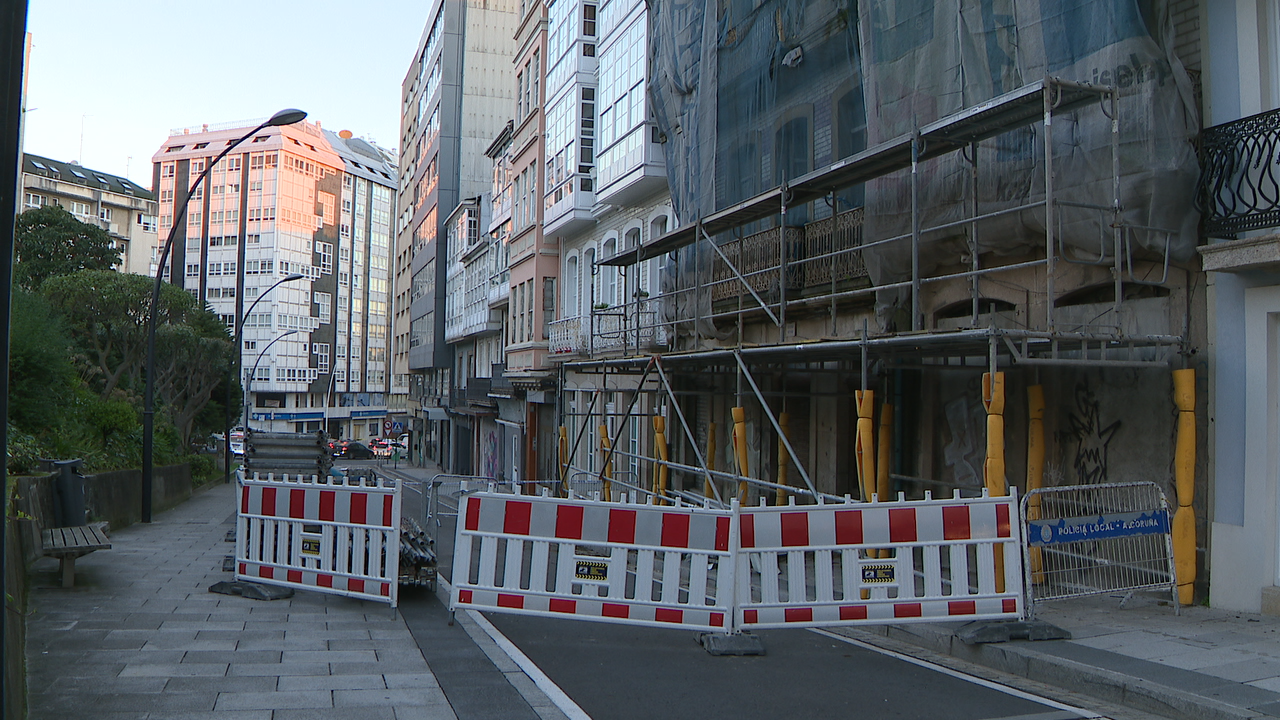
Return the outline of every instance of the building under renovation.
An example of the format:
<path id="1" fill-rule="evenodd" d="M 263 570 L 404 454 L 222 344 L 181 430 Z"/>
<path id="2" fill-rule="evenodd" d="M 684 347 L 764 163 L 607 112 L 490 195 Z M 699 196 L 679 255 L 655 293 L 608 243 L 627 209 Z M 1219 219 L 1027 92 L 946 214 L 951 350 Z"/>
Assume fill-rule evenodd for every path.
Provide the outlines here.
<path id="1" fill-rule="evenodd" d="M 677 0 L 651 6 L 648 93 L 665 156 L 675 228 L 600 259 L 592 273 L 616 273 L 621 287 L 636 286 L 636 269 L 660 263 L 660 283 L 601 308 L 591 302 L 590 347 L 561 364 L 560 429 L 544 429 L 541 480 L 561 479 L 574 491 L 678 495 L 690 502 L 812 502 L 819 496 L 906 496 L 1137 480 L 1157 482 L 1187 525 L 1195 507 L 1197 547 L 1204 548 L 1204 485 L 1176 468 L 1175 456 L 1202 479 L 1203 431 L 1179 439 L 1179 419 L 1206 402 L 1203 370 L 1189 383 L 1206 336 L 1204 277 L 1197 258 L 1198 86 L 1181 58 L 1198 56 L 1198 30 L 1174 24 L 1177 3 L 1157 2 L 790 1 L 720 2 Z M 1179 581 L 1189 593 L 1196 554 L 1181 553 Z"/>

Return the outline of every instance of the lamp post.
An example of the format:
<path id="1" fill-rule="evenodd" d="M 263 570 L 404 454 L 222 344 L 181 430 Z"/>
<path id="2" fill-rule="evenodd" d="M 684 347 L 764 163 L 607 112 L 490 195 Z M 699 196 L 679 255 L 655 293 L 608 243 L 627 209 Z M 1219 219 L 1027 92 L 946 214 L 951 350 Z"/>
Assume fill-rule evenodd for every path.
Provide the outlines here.
<path id="1" fill-rule="evenodd" d="M 282 278 L 264 290 L 237 320 L 234 327 L 233 338 L 234 351 L 229 359 L 226 383 L 224 418 L 224 483 L 230 483 L 232 455 L 230 447 L 232 423 L 230 408 L 232 395 L 231 389 L 232 380 L 237 370 L 240 366 L 242 334 L 245 322 L 256 306 L 261 301 L 274 289 L 285 282 L 290 282 L 305 278 L 302 274 L 295 273 Z M 243 427 L 248 428 L 247 421 Z M 243 272 L 242 266 L 239 271 Z"/>
<path id="2" fill-rule="evenodd" d="M 268 349 L 278 341 L 284 338 L 299 332 L 298 330 L 290 330 L 276 337 L 262 349 L 259 353 L 251 371 L 246 381 L 245 392 L 246 390 L 246 397 L 244 413 L 244 423 L 247 431 L 249 419 L 249 412 L 251 393 L 251 384 L 256 375 L 256 371 L 262 358 Z"/>
<path id="3" fill-rule="evenodd" d="M 164 272 L 177 230 L 184 223 L 187 207 L 193 192 L 204 180 L 216 164 L 236 147 L 266 127 L 284 126 L 302 121 L 307 116 L 304 111 L 296 109 L 285 109 L 276 113 L 270 118 L 225 147 L 205 168 L 197 178 L 174 213 L 173 222 L 160 254 L 148 315 L 146 373 L 143 420 L 141 519 L 143 523 L 150 523 L 152 518 L 153 459 L 154 451 L 154 400 L 156 319 Z"/>

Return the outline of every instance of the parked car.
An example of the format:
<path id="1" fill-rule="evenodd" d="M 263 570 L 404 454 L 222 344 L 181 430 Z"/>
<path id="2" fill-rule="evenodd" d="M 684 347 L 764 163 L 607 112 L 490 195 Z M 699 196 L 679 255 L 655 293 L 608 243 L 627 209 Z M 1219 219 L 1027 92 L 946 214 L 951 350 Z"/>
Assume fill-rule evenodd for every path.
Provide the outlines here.
<path id="1" fill-rule="evenodd" d="M 333 453 L 333 457 L 339 457 L 349 459 L 370 459 L 374 457 L 375 453 L 366 445 L 362 443 L 354 441 L 342 441 Z"/>
<path id="2" fill-rule="evenodd" d="M 382 457 L 388 457 L 392 454 L 393 448 L 392 442 L 384 438 L 374 438 L 369 441 L 369 446 L 375 455 Z"/>

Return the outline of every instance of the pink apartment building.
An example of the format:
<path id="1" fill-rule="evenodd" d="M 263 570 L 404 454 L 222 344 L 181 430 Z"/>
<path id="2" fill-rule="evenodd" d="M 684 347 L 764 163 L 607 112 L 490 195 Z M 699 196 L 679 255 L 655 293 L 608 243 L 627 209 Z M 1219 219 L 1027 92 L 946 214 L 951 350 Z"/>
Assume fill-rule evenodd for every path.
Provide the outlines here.
<path id="1" fill-rule="evenodd" d="M 251 427 L 272 431 L 326 431 L 332 436 L 362 439 L 391 432 L 382 425 L 387 414 L 390 238 L 396 170 L 394 154 L 344 132 L 336 135 L 313 122 L 263 130 L 219 161 L 199 188 L 191 187 L 213 158 L 257 122 L 248 121 L 175 130 L 153 158 L 153 184 L 158 198 L 160 238 L 174 237 L 169 266 L 161 270 L 169 280 L 201 299 L 233 329 L 242 320 L 241 366 Z M 304 277 L 282 284 L 263 295 L 277 281 L 294 273 Z M 175 212 L 190 195 L 185 216 L 175 224 Z"/>

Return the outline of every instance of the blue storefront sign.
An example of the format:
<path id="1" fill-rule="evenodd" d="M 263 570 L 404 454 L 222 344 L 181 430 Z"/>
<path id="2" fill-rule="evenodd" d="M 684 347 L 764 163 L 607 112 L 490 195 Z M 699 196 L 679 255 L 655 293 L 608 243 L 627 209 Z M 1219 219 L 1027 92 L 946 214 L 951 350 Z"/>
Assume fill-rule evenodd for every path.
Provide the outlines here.
<path id="1" fill-rule="evenodd" d="M 1047 520 L 1032 520 L 1028 522 L 1028 541 L 1030 545 L 1054 545 L 1075 542 L 1100 540 L 1158 534 L 1170 533 L 1169 513 L 1165 510 L 1153 510 L 1144 512 L 1120 513 L 1086 517 L 1062 518 Z"/>

